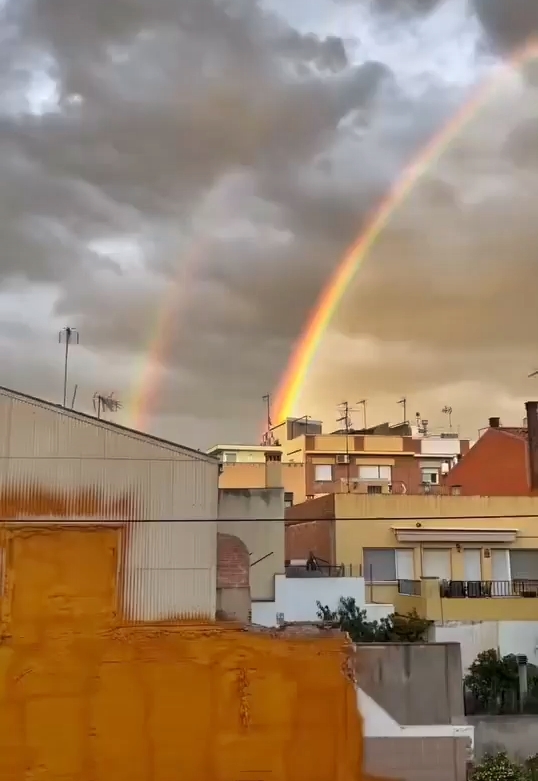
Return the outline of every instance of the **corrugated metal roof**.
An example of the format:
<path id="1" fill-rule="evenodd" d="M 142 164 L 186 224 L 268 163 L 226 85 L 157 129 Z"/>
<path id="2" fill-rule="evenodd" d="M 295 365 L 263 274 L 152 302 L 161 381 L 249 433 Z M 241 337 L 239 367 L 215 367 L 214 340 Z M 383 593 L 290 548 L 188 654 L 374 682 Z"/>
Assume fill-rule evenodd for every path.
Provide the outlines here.
<path id="1" fill-rule="evenodd" d="M 201 451 L 167 440 L 112 422 L 75 410 L 67 409 L 60 405 L 24 393 L 0 386 L 0 395 L 8 396 L 19 401 L 38 406 L 60 415 L 80 420 L 91 425 L 114 432 L 124 436 L 143 440 L 176 452 L 185 452 L 202 461 L 213 463 L 217 462 L 216 458 Z"/>

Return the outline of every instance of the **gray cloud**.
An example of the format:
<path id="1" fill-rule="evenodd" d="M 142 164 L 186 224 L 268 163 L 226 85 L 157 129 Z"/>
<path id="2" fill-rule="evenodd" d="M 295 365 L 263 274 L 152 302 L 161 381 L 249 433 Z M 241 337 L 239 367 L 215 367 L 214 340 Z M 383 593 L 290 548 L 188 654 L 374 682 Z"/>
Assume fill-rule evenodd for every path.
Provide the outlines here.
<path id="1" fill-rule="evenodd" d="M 215 430 L 250 437 L 256 429 L 260 396 L 275 385 L 321 287 L 412 154 L 436 132 L 483 78 L 493 53 L 518 44 L 538 26 L 534 1 L 512 0 L 509 20 L 496 0 L 465 9 L 463 0 L 405 4 L 405 9 L 375 3 L 360 5 L 354 47 L 332 33 L 325 38 L 299 33 L 256 2 L 206 0 L 96 1 L 90 3 L 28 2 L 6 5 L 0 114 L 0 172 L 4 185 L 0 205 L 3 245 L 0 278 L 55 286 L 54 319 L 78 325 L 85 351 L 100 358 L 76 369 L 86 397 L 106 381 L 128 393 L 130 365 L 141 365 L 167 299 L 173 299 L 165 329 L 168 341 L 161 391 L 155 411 L 166 429 L 175 418 L 183 436 L 196 445 L 200 419 L 211 418 Z M 335 319 L 333 330 L 351 339 L 376 338 L 383 344 L 408 343 L 428 359 L 422 372 L 394 360 L 381 369 L 368 369 L 372 393 L 390 393 L 395 386 L 429 393 L 437 382 L 491 379 L 494 361 L 480 355 L 504 355 L 516 340 L 521 367 L 535 351 L 536 214 L 537 117 L 526 109 L 528 84 L 510 92 L 511 109 L 480 119 L 424 181 L 382 238 Z M 333 373 L 320 367 L 317 397 L 325 403 L 358 385 L 358 368 L 339 367 L 336 393 Z M 25 381 L 34 392 L 46 392 L 55 383 L 38 367 Z M 504 372 L 497 377 L 501 387 L 517 395 L 520 386 Z M 108 363 L 112 369 L 106 379 L 90 376 Z M 12 383 L 24 381 L 15 367 Z"/>

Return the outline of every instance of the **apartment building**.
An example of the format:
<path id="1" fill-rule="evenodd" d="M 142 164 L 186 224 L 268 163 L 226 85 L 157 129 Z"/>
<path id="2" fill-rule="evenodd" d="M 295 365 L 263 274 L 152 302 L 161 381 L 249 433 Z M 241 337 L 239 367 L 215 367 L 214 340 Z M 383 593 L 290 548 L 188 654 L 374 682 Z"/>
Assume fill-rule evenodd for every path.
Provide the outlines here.
<path id="1" fill-rule="evenodd" d="M 321 495 L 340 493 L 371 494 L 425 494 L 454 490 L 442 487 L 443 478 L 469 449 L 472 442 L 460 438 L 452 431 L 432 431 L 424 426 L 404 423 L 393 426 L 386 423 L 366 429 L 323 433 L 323 423 L 307 418 L 290 418 L 271 430 L 272 445 L 216 445 L 207 453 L 219 457 L 222 463 L 220 486 L 228 488 L 263 486 L 265 454 L 276 450 L 282 453 L 282 469 L 287 507 Z"/>
<path id="2" fill-rule="evenodd" d="M 311 553 L 333 564 L 345 564 L 347 571 L 366 578 L 368 601 L 394 604 L 397 610 L 407 612 L 414 608 L 422 615 L 433 620 L 451 621 L 538 620 L 538 497 L 392 496 L 376 496 L 332 493 L 287 510 L 287 558 L 306 558 Z"/>

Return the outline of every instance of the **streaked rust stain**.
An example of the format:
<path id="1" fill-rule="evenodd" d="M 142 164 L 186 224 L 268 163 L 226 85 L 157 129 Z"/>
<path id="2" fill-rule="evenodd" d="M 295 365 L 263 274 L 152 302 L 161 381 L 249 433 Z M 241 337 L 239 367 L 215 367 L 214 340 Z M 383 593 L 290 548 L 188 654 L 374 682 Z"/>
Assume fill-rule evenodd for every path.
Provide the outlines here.
<path id="1" fill-rule="evenodd" d="M 93 518 L 127 520 L 134 520 L 139 518 L 136 498 L 129 494 L 110 496 L 97 487 L 90 487 L 78 489 L 50 490 L 34 482 L 21 487 L 14 487 L 0 491 L 0 520 L 43 518 L 60 519 Z"/>

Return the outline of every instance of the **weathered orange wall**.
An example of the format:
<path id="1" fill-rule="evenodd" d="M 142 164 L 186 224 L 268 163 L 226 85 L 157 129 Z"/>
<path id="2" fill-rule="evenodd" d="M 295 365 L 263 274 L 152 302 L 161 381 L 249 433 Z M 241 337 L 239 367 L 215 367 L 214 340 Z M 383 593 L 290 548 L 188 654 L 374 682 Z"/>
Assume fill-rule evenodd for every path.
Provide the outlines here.
<path id="1" fill-rule="evenodd" d="M 35 527 L 1 530 L 6 551 L 5 587 L 2 599 L 2 643 L 0 647 L 0 779 L 8 781 L 202 781 L 359 781 L 361 774 L 361 735 L 353 683 L 346 676 L 346 647 L 340 638 L 283 639 L 219 626 L 156 625 L 122 626 L 115 613 L 118 529 L 98 527 L 89 529 Z"/>

